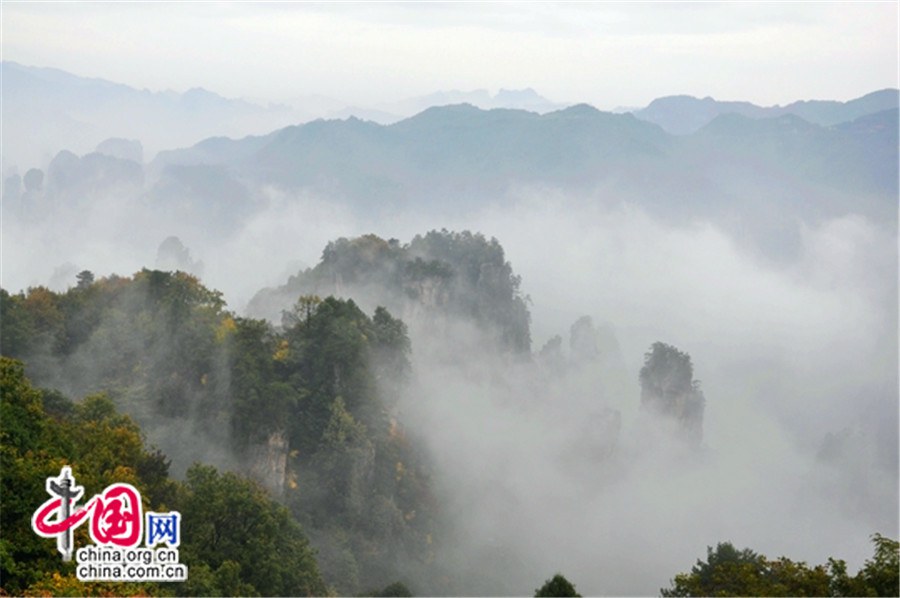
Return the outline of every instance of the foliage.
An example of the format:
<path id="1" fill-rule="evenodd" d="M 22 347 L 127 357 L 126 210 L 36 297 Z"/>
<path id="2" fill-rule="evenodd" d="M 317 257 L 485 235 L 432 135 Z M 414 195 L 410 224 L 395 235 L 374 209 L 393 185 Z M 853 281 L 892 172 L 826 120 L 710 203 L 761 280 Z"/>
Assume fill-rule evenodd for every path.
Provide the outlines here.
<path id="1" fill-rule="evenodd" d="M 169 457 L 175 474 L 182 476 L 192 462 L 214 459 L 253 476 L 289 506 L 293 519 L 303 524 L 323 556 L 322 571 L 345 594 L 385 584 L 399 576 L 398 559 L 432 559 L 433 522 L 425 465 L 392 411 L 409 371 L 410 342 L 405 324 L 381 307 L 370 318 L 352 301 L 303 295 L 284 319 L 284 328 L 278 331 L 265 321 L 240 318 L 225 310 L 220 293 L 208 290 L 191 274 L 142 270 L 130 278 L 78 275 L 78 285 L 60 294 L 39 287 L 16 295 L 2 294 L 4 332 L 13 329 L 12 343 L 3 342 L 2 352 L 26 359 L 28 375 L 44 386 L 87 398 L 74 405 L 58 390 L 43 390 L 44 409 L 66 426 L 79 425 L 84 432 L 84 458 L 96 482 L 142 480 L 147 498 L 169 506 L 188 496 L 176 492 L 168 479 Z M 236 566 L 243 580 L 248 566 L 237 557 L 216 558 L 180 591 L 242 592 L 247 588 L 229 583 Z M 354 250 L 391 253 L 399 248 L 369 239 Z M 138 426 L 164 452 L 143 450 Z M 23 436 L 42 434 L 24 424 L 8 433 Z M 108 433 L 121 436 L 118 446 L 103 441 Z M 333 260 L 345 259 L 341 243 L 337 243 Z M 259 580 L 243 581 L 259 589 Z M 8 421 L 31 421 L 23 416 Z"/>
<path id="2" fill-rule="evenodd" d="M 353 301 L 303 296 L 285 318 L 285 351 L 275 366 L 276 376 L 290 388 L 297 400 L 293 403 L 288 431 L 290 449 L 295 456 L 289 467 L 297 485 L 286 490 L 286 497 L 295 515 L 310 531 L 320 551 L 320 566 L 339 592 L 349 594 L 396 577 L 396 560 L 402 556 L 422 561 L 430 559 L 433 527 L 426 471 L 398 422 L 389 414 L 400 385 L 410 369 L 408 358 L 410 347 L 405 325 L 383 308 L 376 309 L 373 319 L 365 315 Z"/>
<path id="3" fill-rule="evenodd" d="M 461 318 L 478 326 L 501 351 L 522 355 L 529 354 L 531 345 L 529 299 L 520 292 L 520 277 L 514 274 L 499 242 L 468 231 L 454 232 L 433 230 L 424 235 L 418 235 L 406 246 L 393 239 L 387 241 L 371 234 L 352 239 L 342 238 L 327 244 L 318 265 L 292 277 L 283 288 L 262 290 L 251 303 L 250 310 L 259 313 L 280 309 L 300 295 L 338 295 L 371 298 L 375 304 L 385 306 L 396 313 L 423 312 L 434 318 L 451 316 Z M 285 321 L 287 327 L 294 323 Z"/>
<path id="4" fill-rule="evenodd" d="M 110 596 L 162 595 L 174 591 L 179 595 L 282 595 L 323 594 L 328 591 L 318 572 L 314 555 L 302 530 L 283 507 L 273 502 L 257 485 L 234 474 L 220 474 L 210 466 L 199 466 L 189 470 L 187 483 L 181 484 L 168 478 L 168 461 L 160 451 L 145 449 L 139 428 L 129 417 L 119 414 L 106 395 L 93 395 L 51 416 L 41 403 L 44 396 L 53 396 L 57 405 L 68 399 L 34 389 L 24 374 L 23 363 L 0 356 L 0 490 L 4 499 L 0 517 L 3 533 L 0 543 L 0 595 L 75 595 Z M 179 510 L 182 515 L 181 561 L 189 567 L 189 581 L 174 588 L 167 584 L 145 583 L 78 582 L 74 562 L 63 563 L 54 543 L 35 534 L 30 525 L 32 513 L 48 498 L 44 486 L 46 477 L 56 476 L 63 465 L 71 466 L 73 475 L 89 497 L 115 482 L 131 482 L 142 494 L 145 509 L 160 511 Z M 84 525 L 74 532 L 77 546 L 89 541 Z"/>
<path id="5" fill-rule="evenodd" d="M 645 355 L 645 361 L 639 375 L 641 386 L 641 402 L 642 406 L 677 423 L 682 437 L 694 445 L 699 445 L 702 438 L 702 424 L 705 399 L 701 390 L 699 381 L 693 379 L 693 367 L 690 356 L 673 346 L 657 341 Z"/>
<path id="6" fill-rule="evenodd" d="M 828 564 L 809 567 L 803 562 L 795 562 L 783 556 L 773 561 L 748 549 L 738 550 L 729 542 L 718 544 L 715 550 L 708 548 L 706 562 L 698 560 L 691 572 L 676 575 L 670 588 L 661 589 L 662 596 L 897 596 L 900 591 L 898 582 L 898 543 L 879 534 L 874 534 L 875 554 L 853 578 L 847 575 L 845 561 L 830 558 Z"/>
<path id="7" fill-rule="evenodd" d="M 273 502 L 261 487 L 232 473 L 219 474 L 212 466 L 196 465 L 188 470 L 186 483 L 180 488 L 178 503 L 183 520 L 181 549 L 184 562 L 204 563 L 212 574 L 207 591 L 224 595 L 322 595 L 327 591 L 319 575 L 313 552 L 300 527 L 283 506 Z M 192 588 L 184 586 L 186 592 Z"/>
<path id="8" fill-rule="evenodd" d="M 466 231 L 460 232 L 436 231 L 432 230 L 424 236 L 418 235 L 409 243 L 408 251 L 410 255 L 446 263 L 455 275 L 449 294 L 448 305 L 451 311 L 471 318 L 480 325 L 495 329 L 501 345 L 514 352 L 525 353 L 530 351 L 531 341 L 529 328 L 530 316 L 527 307 L 528 299 L 520 294 L 521 277 L 514 275 L 510 264 L 506 261 L 503 248 L 494 237 L 489 242 L 481 235 Z"/>
<path id="9" fill-rule="evenodd" d="M 873 590 L 877 596 L 896 596 L 900 594 L 900 544 L 897 540 L 893 540 L 876 533 L 872 538 L 875 548 L 875 553 L 872 559 L 866 561 L 858 576 L 863 578 L 867 590 Z"/>
<path id="10" fill-rule="evenodd" d="M 118 415 L 106 397 L 98 394 L 75 406 L 69 415 L 58 419 L 50 416 L 43 408 L 41 392 L 33 388 L 25 376 L 23 363 L 0 356 L 0 388 L 2 395 L 0 406 L 0 489 L 4 498 L 0 517 L 3 533 L 0 543 L 0 575 L 2 590 L 10 594 L 99 595 L 133 595 L 154 590 L 154 583 L 137 588 L 134 584 L 80 584 L 74 577 L 74 563 L 62 563 L 54 543 L 36 535 L 30 525 L 32 513 L 48 498 L 45 489 L 45 478 L 57 475 L 62 465 L 70 465 L 78 484 L 84 486 L 86 495 L 91 496 L 115 481 L 132 483 L 146 496 L 165 493 L 164 488 L 172 481 L 151 477 L 143 480 L 137 473 L 142 463 L 153 456 L 144 451 L 139 430 L 129 418 Z M 83 526 L 76 531 L 76 542 L 88 536 Z"/>
<path id="11" fill-rule="evenodd" d="M 877 533 L 872 536 L 872 540 L 875 545 L 875 553 L 871 559 L 866 560 L 862 568 L 857 575 L 852 577 L 847 574 L 846 564 L 843 560 L 829 559 L 829 569 L 831 573 L 831 596 L 900 596 L 900 543 Z"/>
<path id="12" fill-rule="evenodd" d="M 552 578 L 547 580 L 539 589 L 535 590 L 535 597 L 576 597 L 580 598 L 581 595 L 577 593 L 574 585 L 570 582 L 561 574 L 557 573 Z"/>
<path id="13" fill-rule="evenodd" d="M 81 582 L 73 572 L 64 575 L 58 572 L 45 576 L 31 586 L 23 593 L 27 597 L 61 596 L 84 597 L 94 596 L 114 598 L 119 597 L 137 597 L 166 594 L 161 588 L 154 584 L 130 582 Z"/>

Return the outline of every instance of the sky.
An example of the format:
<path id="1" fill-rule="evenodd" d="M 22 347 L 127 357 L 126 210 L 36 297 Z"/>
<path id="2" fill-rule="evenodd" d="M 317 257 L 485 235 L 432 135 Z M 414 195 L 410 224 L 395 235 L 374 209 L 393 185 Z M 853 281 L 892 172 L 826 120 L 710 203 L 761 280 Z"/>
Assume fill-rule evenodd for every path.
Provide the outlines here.
<path id="1" fill-rule="evenodd" d="M 848 100 L 885 87 L 898 87 L 898 2 L 821 2 L 491 3 L 87 3 L 2 2 L 2 59 L 33 66 L 56 67 L 79 75 L 106 79 L 156 91 L 203 87 L 226 96 L 281 101 L 318 94 L 363 106 L 395 101 L 443 90 L 488 90 L 533 88 L 555 103 L 587 102 L 603 109 L 645 105 L 658 96 L 681 94 L 775 105 L 806 98 Z"/>

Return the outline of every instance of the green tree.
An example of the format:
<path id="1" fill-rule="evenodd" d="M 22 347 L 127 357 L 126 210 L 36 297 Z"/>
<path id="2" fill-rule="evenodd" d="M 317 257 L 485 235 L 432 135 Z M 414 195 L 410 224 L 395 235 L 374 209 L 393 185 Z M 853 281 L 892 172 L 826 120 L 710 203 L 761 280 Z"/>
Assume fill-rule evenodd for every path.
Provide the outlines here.
<path id="1" fill-rule="evenodd" d="M 271 432 L 285 430 L 299 394 L 277 375 L 276 366 L 282 357 L 279 353 L 282 340 L 266 321 L 236 318 L 233 321 L 233 331 L 228 340 L 227 351 L 229 358 L 229 394 L 233 397 L 231 424 L 236 449 L 243 450 L 252 444 L 265 441 Z"/>
<path id="2" fill-rule="evenodd" d="M 784 557 L 771 561 L 749 549 L 738 550 L 729 542 L 718 544 L 715 550 L 708 548 L 706 561 L 698 560 L 691 572 L 676 575 L 670 588 L 661 589 L 662 596 L 898 596 L 898 546 L 896 541 L 877 534 L 873 538 L 876 554 L 864 566 L 856 576 L 848 576 L 845 561 L 830 558 L 827 565 L 808 566 L 803 562 L 796 562 Z"/>
<path id="3" fill-rule="evenodd" d="M 24 367 L 21 362 L 2 357 L 0 361 L 0 467 L 0 484 L 3 500 L 0 516 L 0 581 L 4 590 L 11 595 L 20 595 L 30 585 L 38 581 L 46 571 L 59 570 L 59 559 L 55 544 L 44 541 L 31 530 L 30 521 L 34 510 L 48 498 L 44 490 L 44 481 L 48 476 L 58 474 L 61 463 L 54 459 L 60 450 L 61 439 L 54 435 L 51 422 L 43 414 L 40 393 L 32 387 L 24 375 Z"/>
<path id="4" fill-rule="evenodd" d="M 0 595 L 156 595 L 174 591 L 180 595 L 322 595 L 328 591 L 319 574 L 314 554 L 302 530 L 284 507 L 272 501 L 258 485 L 232 473 L 221 474 L 207 465 L 189 469 L 185 485 L 168 479 L 168 460 L 159 450 L 149 451 L 143 445 L 140 428 L 128 417 L 117 412 L 112 402 L 103 394 L 92 395 L 49 416 L 42 404 L 43 397 L 52 397 L 57 406 L 68 401 L 56 393 L 36 390 L 25 376 L 23 363 L 4 357 L 0 359 L 0 490 L 4 499 L 0 517 Z M 182 515 L 182 560 L 190 569 L 188 581 L 176 587 L 154 584 L 80 583 L 75 577 L 75 564 L 62 562 L 54 542 L 36 535 L 30 527 L 31 515 L 48 497 L 45 490 L 45 478 L 57 475 L 62 465 L 69 465 L 78 484 L 84 486 L 86 497 L 98 493 L 114 482 L 130 482 L 141 492 L 146 510 L 179 510 Z M 75 531 L 76 547 L 89 541 L 86 525 Z"/>
<path id="5" fill-rule="evenodd" d="M 576 592 L 576 587 L 561 574 L 557 573 L 552 578 L 547 580 L 540 588 L 535 590 L 535 597 L 576 597 L 580 598 L 580 594 Z"/>
<path id="6" fill-rule="evenodd" d="M 9 417 L 9 434 L 26 434 L 31 424 L 51 428 L 37 441 L 3 443 L 10 482 L 56 475 L 61 464 L 72 462 L 75 476 L 93 488 L 114 481 L 131 481 L 152 505 L 197 510 L 199 522 L 210 516 L 190 485 L 204 480 L 205 488 L 219 488 L 214 476 L 179 485 L 168 477 L 170 461 L 162 451 L 145 449 L 141 429 L 172 456 L 178 473 L 213 451 L 264 477 L 293 510 L 287 520 L 303 523 L 323 553 L 330 582 L 347 594 L 400 577 L 400 555 L 425 562 L 433 559 L 433 518 L 426 464 L 392 410 L 409 370 L 410 343 L 405 324 L 380 307 L 370 319 L 353 301 L 303 296 L 281 332 L 262 320 L 241 319 L 226 311 L 219 293 L 206 289 L 191 274 L 143 270 L 132 277 L 101 277 L 59 294 L 40 287 L 12 296 L 2 292 L 4 347 L 9 330 L 14 331 L 12 346 L 29 360 L 28 373 L 42 386 L 64 388 L 87 398 L 76 404 L 54 390 L 36 390 L 44 405 L 42 418 Z M 179 593 L 228 593 L 257 592 L 292 593 L 303 584 L 277 581 L 281 571 L 268 582 L 248 577 L 261 568 L 240 559 L 237 553 L 221 556 L 200 551 L 189 564 L 197 574 Z M 383 259 L 401 251 L 398 243 L 381 244 L 371 237 L 353 245 L 348 255 L 339 246 L 333 259 Z M 48 448 L 47 436 L 66 446 L 46 454 L 36 451 L 20 461 L 38 472 L 18 471 L 19 445 Z M 23 503 L 23 514 L 42 496 L 42 487 Z M 53 551 L 38 542 L 34 546 L 53 563 Z M 257 518 L 262 526 L 282 516 L 269 514 Z M 214 522 L 213 529 L 227 529 L 224 523 Z M 37 538 L 28 533 L 23 546 Z M 17 585 L 22 590 L 38 578 Z"/>
<path id="7" fill-rule="evenodd" d="M 34 322 L 30 312 L 24 305 L 24 294 L 10 295 L 5 289 L 0 289 L 0 321 L 2 325 L 0 329 L 0 354 L 8 357 L 21 358 L 25 356 L 30 348 L 32 340 L 36 334 Z"/>
<path id="8" fill-rule="evenodd" d="M 897 540 L 893 540 L 877 533 L 872 536 L 872 540 L 875 545 L 875 553 L 872 558 L 866 561 L 856 578 L 861 580 L 869 595 L 884 596 L 900 596 L 900 545 Z"/>
<path id="9" fill-rule="evenodd" d="M 93 284 L 95 279 L 94 275 L 91 271 L 87 270 L 83 270 L 76 275 L 77 284 L 77 288 L 82 290 L 90 288 Z"/>
<path id="10" fill-rule="evenodd" d="M 702 425 L 705 400 L 698 381 L 693 379 L 693 366 L 690 356 L 673 346 L 657 341 L 645 355 L 645 361 L 639 375 L 641 387 L 641 406 L 676 422 L 684 438 L 693 445 L 699 445 L 702 438 Z"/>
<path id="11" fill-rule="evenodd" d="M 499 241 L 468 232 L 435 231 L 415 237 L 408 245 L 401 246 L 396 240 L 386 241 L 374 235 L 367 235 L 353 239 L 342 238 L 327 244 L 319 264 L 290 278 L 284 287 L 262 290 L 251 303 L 250 309 L 268 312 L 276 306 L 281 306 L 301 295 L 329 294 L 352 295 L 359 291 L 397 313 L 411 305 L 431 313 L 465 318 L 483 330 L 486 338 L 502 351 L 521 356 L 529 355 L 531 345 L 529 299 L 520 292 L 521 279 L 514 274 Z M 299 315 L 294 311 L 288 311 L 288 318 Z M 293 326 L 293 321 L 285 321 L 285 327 Z"/>
<path id="12" fill-rule="evenodd" d="M 0 592 L 13 595 L 32 594 L 131 595 L 141 592 L 157 592 L 157 584 L 82 584 L 75 579 L 74 563 L 63 563 L 54 542 L 38 536 L 31 529 L 31 518 L 36 509 L 49 498 L 45 490 L 45 478 L 58 475 L 62 466 L 69 465 L 79 485 L 84 486 L 86 495 L 91 496 L 114 482 L 130 482 L 144 494 L 149 485 L 138 474 L 140 463 L 149 456 L 143 449 L 139 430 L 129 418 L 117 414 L 108 399 L 101 395 L 94 396 L 52 417 L 45 412 L 42 397 L 51 396 L 61 402 L 61 397 L 34 388 L 24 374 L 22 362 L 3 357 L 0 361 L 0 490 L 4 505 L 0 512 L 0 525 L 3 531 L 0 537 Z M 87 542 L 87 529 L 84 525 L 75 532 L 76 544 Z"/>
<path id="13" fill-rule="evenodd" d="M 182 516 L 183 559 L 190 567 L 193 562 L 204 562 L 213 574 L 211 586 L 228 595 L 260 594 L 265 595 L 322 595 L 327 589 L 319 574 L 313 551 L 300 527 L 284 507 L 272 501 L 261 487 L 232 473 L 219 473 L 211 466 L 195 465 L 188 470 L 187 479 L 177 503 Z"/>

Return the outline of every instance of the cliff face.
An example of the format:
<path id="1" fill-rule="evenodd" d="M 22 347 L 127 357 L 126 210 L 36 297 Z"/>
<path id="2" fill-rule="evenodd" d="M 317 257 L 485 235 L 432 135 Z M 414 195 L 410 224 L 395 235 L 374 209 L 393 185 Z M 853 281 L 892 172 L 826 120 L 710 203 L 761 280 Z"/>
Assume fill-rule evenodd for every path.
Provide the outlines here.
<path id="1" fill-rule="evenodd" d="M 266 441 L 250 449 L 250 474 L 264 486 L 274 496 L 279 497 L 283 494 L 286 481 L 287 460 L 288 452 L 288 442 L 283 430 L 271 432 Z"/>
<path id="2" fill-rule="evenodd" d="M 692 445 L 700 445 L 703 434 L 703 414 L 705 401 L 702 391 L 695 387 L 685 390 L 666 390 L 662 391 L 643 389 L 641 396 L 642 406 L 646 407 L 676 423 L 679 436 Z"/>
<path id="3" fill-rule="evenodd" d="M 289 310 L 301 295 L 351 297 L 355 303 L 368 311 L 382 305 L 409 323 L 422 319 L 430 323 L 451 317 L 484 332 L 501 350 L 528 355 L 531 345 L 528 300 L 519 290 L 520 278 L 515 275 L 498 241 L 465 231 L 456 233 L 443 230 L 419 235 L 406 245 L 370 235 L 350 239 L 342 238 L 328 244 L 318 265 L 292 276 L 285 285 L 261 290 L 248 304 L 248 314 L 278 322 L 283 310 Z"/>

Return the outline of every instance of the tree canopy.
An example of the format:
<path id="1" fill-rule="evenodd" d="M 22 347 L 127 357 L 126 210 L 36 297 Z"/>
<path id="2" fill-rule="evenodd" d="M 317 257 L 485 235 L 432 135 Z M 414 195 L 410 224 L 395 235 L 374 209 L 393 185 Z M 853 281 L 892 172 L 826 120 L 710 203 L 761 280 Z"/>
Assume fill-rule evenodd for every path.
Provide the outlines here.
<path id="1" fill-rule="evenodd" d="M 898 541 L 874 534 L 875 553 L 872 559 L 868 560 L 856 576 L 848 576 L 845 561 L 830 558 L 827 564 L 810 567 L 804 562 L 796 562 L 784 557 L 771 560 L 746 548 L 738 551 L 730 542 L 719 543 L 715 549 L 708 547 L 706 561 L 699 560 L 690 572 L 676 575 L 670 587 L 661 589 L 662 596 L 897 596 L 900 592 L 899 578 Z"/>
<path id="2" fill-rule="evenodd" d="M 94 395 L 74 404 L 64 397 L 34 388 L 24 374 L 23 363 L 0 356 L 0 416 L 0 489 L 4 498 L 0 519 L 3 530 L 0 545 L 0 594 L 15 595 L 321 595 L 328 592 L 303 529 L 255 483 L 232 473 L 221 474 L 209 465 L 189 468 L 185 484 L 168 477 L 168 462 L 164 454 L 144 446 L 140 428 L 127 416 L 120 414 L 106 395 Z M 180 561 L 189 567 L 188 581 L 180 584 L 81 582 L 75 576 L 75 562 L 62 562 L 54 543 L 36 535 L 30 525 L 32 512 L 46 500 L 45 479 L 57 475 L 61 467 L 67 464 L 87 495 L 95 494 L 114 482 L 129 482 L 141 492 L 147 511 L 179 510 L 183 520 Z M 86 527 L 76 529 L 76 543 L 83 546 L 87 541 Z M 52 397 L 56 415 L 47 412 L 44 399 Z"/>
<path id="3" fill-rule="evenodd" d="M 700 383 L 693 378 L 693 365 L 689 355 L 673 346 L 657 341 L 645 355 L 645 361 L 639 375 L 641 386 L 641 404 L 643 408 L 677 423 L 681 436 L 693 445 L 699 445 L 702 438 L 702 427 L 705 398 L 700 388 Z"/>
<path id="4" fill-rule="evenodd" d="M 83 413 L 127 413 L 134 439 L 142 434 L 171 460 L 174 476 L 187 476 L 187 490 L 194 486 L 192 462 L 210 462 L 252 477 L 286 505 L 291 515 L 277 526 L 289 531 L 289 520 L 301 523 L 318 550 L 324 576 L 340 593 L 353 594 L 366 587 L 380 587 L 401 576 L 396 564 L 402 559 L 426 562 L 433 558 L 434 522 L 427 465 L 415 443 L 407 435 L 393 408 L 409 373 L 410 343 L 405 324 L 381 307 L 370 317 L 351 300 L 302 296 L 285 316 L 281 330 L 262 320 L 241 318 L 226 310 L 220 294 L 206 288 L 190 274 L 143 270 L 130 278 L 78 275 L 78 285 L 60 293 L 39 287 L 15 295 L 2 292 L 3 355 L 23 359 L 19 367 L 41 386 L 47 412 L 78 418 Z M 208 588 L 241 592 L 241 586 L 227 585 L 250 570 L 238 560 L 207 557 L 211 566 Z M 100 444 L 91 454 L 111 467 L 118 455 Z M 24 423 L 8 433 L 28 436 L 40 433 Z M 171 502 L 171 491 L 148 489 L 149 494 Z M 272 578 L 273 593 L 285 593 L 288 586 Z M 159 467 L 147 456 L 144 468 L 149 472 Z M 90 397 L 74 404 L 64 396 Z M 89 446 L 97 436 L 88 434 L 84 442 Z M 246 581 L 259 590 L 260 579 Z M 10 425 L 28 419 L 8 418 Z"/>
<path id="5" fill-rule="evenodd" d="M 525 355 L 531 348 L 529 299 L 520 292 L 521 277 L 515 275 L 499 242 L 468 231 L 456 232 L 433 230 L 424 235 L 418 235 L 405 245 L 394 239 L 386 240 L 371 234 L 351 239 L 341 238 L 327 244 L 319 264 L 291 277 L 285 286 L 261 291 L 250 303 L 249 310 L 257 314 L 271 314 L 294 302 L 299 295 L 363 296 L 397 313 L 421 310 L 433 317 L 458 317 L 477 325 L 500 350 Z"/>
<path id="6" fill-rule="evenodd" d="M 557 573 L 551 578 L 546 581 L 543 586 L 535 590 L 535 597 L 573 597 L 580 598 L 580 594 L 576 592 L 575 586 L 561 574 Z"/>

